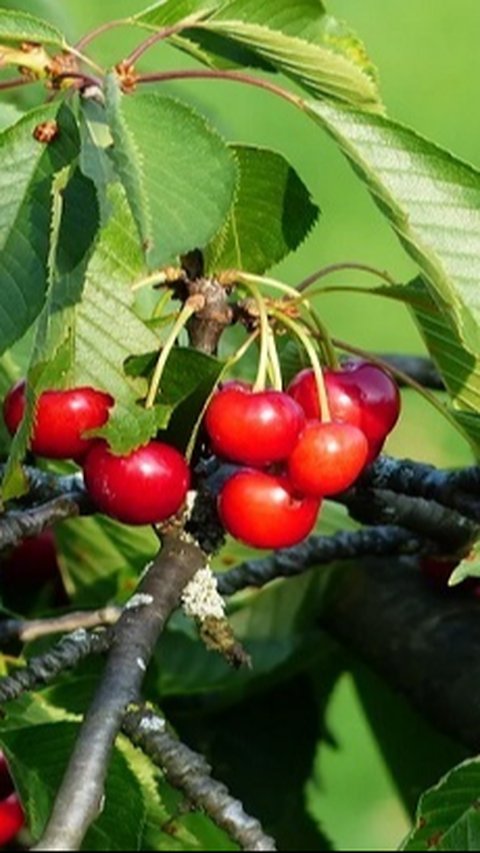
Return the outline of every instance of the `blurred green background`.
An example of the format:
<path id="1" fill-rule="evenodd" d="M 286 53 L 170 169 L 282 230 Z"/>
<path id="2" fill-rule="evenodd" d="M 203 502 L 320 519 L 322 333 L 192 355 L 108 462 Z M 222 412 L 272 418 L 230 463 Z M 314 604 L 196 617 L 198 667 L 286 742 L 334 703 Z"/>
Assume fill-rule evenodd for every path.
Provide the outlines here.
<path id="1" fill-rule="evenodd" d="M 477 47 L 480 30 L 480 3 L 476 0 L 426 0 L 422 3 L 406 0 L 330 0 L 329 11 L 347 21 L 363 39 L 379 71 L 382 91 L 390 115 L 452 150 L 456 154 L 480 166 L 480 52 Z M 172 84 L 167 91 L 189 100 L 205 112 L 230 140 L 262 144 L 278 149 L 288 157 L 310 189 L 323 214 L 318 225 L 296 256 L 288 259 L 274 273 L 292 284 L 323 265 L 349 260 L 362 261 L 386 270 L 399 281 L 408 280 L 416 271 L 367 194 L 332 143 L 308 120 L 266 93 L 225 83 Z M 355 679 L 348 675 L 338 683 L 328 713 L 330 730 L 339 747 L 322 745 L 316 763 L 322 767 L 321 782 L 315 777 L 307 789 L 312 812 L 340 850 L 394 849 L 408 827 L 408 818 L 359 704 Z M 324 296 L 316 303 L 333 334 L 368 350 L 420 353 L 424 347 L 406 309 L 392 302 L 348 293 Z M 442 465 L 456 465 L 471 461 L 468 446 L 436 412 L 409 392 L 405 394 L 405 414 L 388 447 L 394 455 L 408 456 Z M 50 0 L 18 0 L 15 6 L 47 16 L 64 27 L 72 40 L 100 22 L 138 11 L 146 5 L 138 0 L 72 0 L 61 2 Z M 95 42 L 91 53 L 105 62 L 116 61 L 133 45 L 132 37 L 120 29 Z M 192 61 L 163 45 L 142 60 L 142 68 L 188 67 Z M 335 284 L 370 283 L 367 275 L 342 273 L 335 276 Z"/>

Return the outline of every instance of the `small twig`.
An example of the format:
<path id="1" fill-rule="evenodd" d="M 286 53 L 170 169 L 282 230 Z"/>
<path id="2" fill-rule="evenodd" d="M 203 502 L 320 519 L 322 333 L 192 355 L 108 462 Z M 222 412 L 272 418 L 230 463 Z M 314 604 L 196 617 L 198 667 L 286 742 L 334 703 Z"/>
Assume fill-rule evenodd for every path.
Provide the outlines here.
<path id="1" fill-rule="evenodd" d="M 335 272 L 349 270 L 355 270 L 369 273 L 376 276 L 391 286 L 397 284 L 386 271 L 382 271 L 372 266 L 358 262 L 341 262 L 326 266 L 318 270 L 299 283 L 296 287 L 297 292 L 302 292 L 307 289 L 310 285 L 323 278 Z"/>
<path id="2" fill-rule="evenodd" d="M 22 76 L 0 81 L 0 91 L 4 91 L 12 89 L 37 82 L 39 80 Z"/>
<path id="3" fill-rule="evenodd" d="M 109 21 L 100 25 L 83 36 L 74 46 L 76 51 L 82 51 L 89 44 L 98 37 L 108 31 L 121 26 L 128 25 L 132 22 L 128 21 L 130 20 L 118 19 L 117 20 Z"/>
<path id="4" fill-rule="evenodd" d="M 71 634 L 64 637 L 50 650 L 45 655 L 30 659 L 28 666 L 12 675 L 0 679 L 0 704 L 16 699 L 24 693 L 53 682 L 64 671 L 75 667 L 85 658 L 94 654 L 100 654 L 108 650 L 112 640 L 112 635 L 109 630 L 98 630 L 90 633 L 83 629 L 79 629 Z"/>
<path id="5" fill-rule="evenodd" d="M 156 72 L 139 75 L 135 82 L 139 84 L 144 83 L 166 82 L 178 80 L 197 80 L 206 79 L 241 83 L 262 89 L 281 98 L 298 107 L 303 103 L 300 97 L 290 91 L 261 78 L 257 78 L 253 76 L 242 72 L 214 69 L 193 69 L 189 70 L 174 70 L 166 72 Z"/>
<path id="6" fill-rule="evenodd" d="M 114 640 L 102 680 L 86 715 L 61 785 L 44 835 L 34 849 L 39 850 L 78 850 L 91 824 L 98 816 L 102 807 L 105 780 L 111 751 L 128 706 L 137 701 L 147 667 L 159 636 L 172 612 L 178 606 L 183 589 L 205 562 L 204 553 L 195 545 L 184 539 L 180 533 L 171 532 L 164 537 L 161 553 L 151 565 L 139 586 L 137 593 L 126 607 L 114 630 Z"/>
<path id="7" fill-rule="evenodd" d="M 21 467 L 28 487 L 28 494 L 24 500 L 28 500 L 29 503 L 45 502 L 60 495 L 71 495 L 69 494 L 83 491 L 83 478 L 81 473 L 60 476 L 47 471 L 43 471 L 33 466 L 26 465 Z M 4 479 L 3 478 L 7 465 L 4 463 L 0 465 L 0 479 Z"/>
<path id="8" fill-rule="evenodd" d="M 36 507 L 19 510 L 11 510 L 0 517 L 0 552 L 18 545 L 23 539 L 36 536 L 49 527 L 60 521 L 93 511 L 85 492 L 71 492 L 73 493 L 60 495 L 47 502 Z"/>
<path id="9" fill-rule="evenodd" d="M 429 548 L 427 541 L 403 528 L 391 525 L 385 525 L 374 527 L 366 527 L 356 531 L 341 531 L 330 536 L 315 535 L 294 547 L 277 551 L 265 558 L 247 561 L 224 573 L 216 574 L 218 591 L 223 595 L 229 596 L 250 586 L 261 587 L 278 578 L 294 577 L 314 568 L 341 560 L 371 556 L 381 556 L 407 554 L 413 554 Z"/>
<path id="10" fill-rule="evenodd" d="M 30 620 L 6 619 L 0 622 L 0 645 L 15 639 L 25 643 L 33 641 L 39 638 L 59 633 L 71 632 L 80 629 L 91 629 L 106 625 L 114 625 L 118 620 L 122 611 L 120 607 L 110 606 L 98 610 L 74 612 L 61 616 L 50 618 Z"/>
<path id="11" fill-rule="evenodd" d="M 123 722 L 123 729 L 135 745 L 139 746 L 164 772 L 167 779 L 173 786 L 183 791 L 188 800 L 196 807 L 205 811 L 244 851 L 276 851 L 275 841 L 265 833 L 258 820 L 247 815 L 241 802 L 232 797 L 224 784 L 214 780 L 211 776 L 212 770 L 204 757 L 196 753 L 168 732 L 164 720 L 146 708 L 127 712 Z"/>
<path id="12" fill-rule="evenodd" d="M 134 65 L 142 55 L 159 42 L 179 33 L 188 26 L 198 20 L 198 15 L 194 15 L 190 20 L 183 20 L 176 24 L 156 32 L 151 35 L 137 46 L 132 52 L 123 62 L 127 65 Z"/>
<path id="13" fill-rule="evenodd" d="M 86 74 L 82 72 L 66 71 L 57 75 L 52 78 L 52 83 L 56 85 L 64 80 L 70 80 L 70 79 L 78 81 L 79 87 L 86 87 L 91 86 L 97 88 L 102 89 L 102 80 L 98 77 Z"/>

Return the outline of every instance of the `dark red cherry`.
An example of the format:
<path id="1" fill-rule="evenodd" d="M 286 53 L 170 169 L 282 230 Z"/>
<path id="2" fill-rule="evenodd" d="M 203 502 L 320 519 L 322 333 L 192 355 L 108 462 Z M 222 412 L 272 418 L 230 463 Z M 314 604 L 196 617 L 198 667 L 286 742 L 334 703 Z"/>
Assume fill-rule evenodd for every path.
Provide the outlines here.
<path id="1" fill-rule="evenodd" d="M 113 455 L 105 441 L 98 441 L 89 451 L 84 462 L 85 485 L 93 501 L 100 511 L 126 524 L 141 525 L 160 523 L 176 513 L 184 503 L 190 483 L 189 467 L 184 457 L 174 447 L 155 440 L 126 455 Z"/>
<path id="2" fill-rule="evenodd" d="M 218 502 L 219 515 L 226 530 L 237 539 L 253 547 L 263 549 L 275 549 L 293 546 L 307 537 L 314 527 L 321 504 L 320 500 L 312 498 L 300 498 L 294 495 L 287 479 L 256 470 L 246 469 L 236 474 L 229 479 L 221 491 Z"/>
<path id="3" fill-rule="evenodd" d="M 0 801 L 0 845 L 2 847 L 12 841 L 24 825 L 25 821 L 24 813 L 17 794 L 13 793 L 6 798 Z"/>
<path id="4" fill-rule="evenodd" d="M 350 487 L 357 480 L 365 465 L 369 450 L 368 442 L 363 432 L 356 427 L 345 423 L 309 421 L 301 434 L 288 462 L 288 476 L 294 488 L 301 494 L 316 497 L 334 495 Z"/>
<path id="5" fill-rule="evenodd" d="M 108 394 L 90 387 L 80 387 L 68 390 L 49 390 L 41 393 L 37 402 L 34 418 L 34 425 L 30 446 L 33 453 L 52 459 L 60 459 L 81 458 L 91 445 L 92 440 L 83 437 L 85 432 L 99 428 L 105 424 L 109 416 L 109 410 L 114 404 L 114 399 Z M 26 406 L 25 381 L 22 380 L 10 389 L 4 401 L 3 408 L 5 422 L 10 433 L 15 434 L 23 418 Z"/>
<path id="6" fill-rule="evenodd" d="M 305 416 L 300 406 L 288 395 L 280 391 L 270 390 L 254 393 L 243 387 L 231 386 L 220 391 L 212 398 L 206 413 L 205 424 L 215 453 L 233 461 L 260 467 L 286 459 L 294 448 L 297 438 L 305 423 Z"/>

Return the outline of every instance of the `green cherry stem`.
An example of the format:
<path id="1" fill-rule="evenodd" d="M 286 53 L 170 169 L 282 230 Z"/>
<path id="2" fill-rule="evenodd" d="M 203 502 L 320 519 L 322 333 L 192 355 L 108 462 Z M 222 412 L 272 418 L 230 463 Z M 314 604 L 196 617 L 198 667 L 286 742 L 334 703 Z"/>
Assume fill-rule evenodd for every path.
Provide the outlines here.
<path id="1" fill-rule="evenodd" d="M 181 331 L 186 325 L 191 316 L 195 313 L 202 307 L 199 303 L 198 297 L 190 297 L 185 303 L 183 307 L 179 313 L 170 333 L 167 338 L 161 351 L 155 368 L 145 403 L 145 408 L 149 409 L 153 407 L 159 390 L 162 376 L 169 356 Z"/>
<path id="2" fill-rule="evenodd" d="M 300 292 L 305 291 L 310 285 L 331 274 L 336 272 L 348 270 L 355 270 L 372 274 L 383 280 L 390 285 L 395 285 L 396 283 L 390 275 L 386 272 L 369 265 L 357 262 L 341 262 L 324 267 L 312 274 L 298 284 L 296 289 Z"/>
<path id="3" fill-rule="evenodd" d="M 218 377 L 210 393 L 205 401 L 199 416 L 195 424 L 186 449 L 185 455 L 188 462 L 190 462 L 193 454 L 199 430 L 210 402 L 216 392 L 218 385 L 222 380 L 225 375 L 237 362 L 241 360 L 255 340 L 256 340 L 261 332 L 257 329 L 249 335 L 249 336 L 234 354 L 227 360 Z"/>
<path id="4" fill-rule="evenodd" d="M 239 272 L 237 280 L 246 284 L 251 283 L 262 284 L 278 290 L 291 298 L 292 304 L 302 304 L 305 309 L 312 320 L 319 334 L 322 347 L 327 365 L 335 370 L 338 366 L 338 359 L 330 335 L 326 326 L 319 318 L 317 313 L 310 303 L 310 295 L 299 293 L 297 289 L 273 278 L 255 275 L 248 273 Z"/>
<path id="5" fill-rule="evenodd" d="M 304 348 L 310 360 L 315 377 L 317 388 L 322 422 L 326 423 L 331 421 L 331 415 L 327 392 L 323 373 L 317 353 L 313 344 L 310 338 L 309 332 L 300 324 L 283 314 L 274 308 L 272 312 L 278 321 L 291 331 L 298 339 Z"/>
<path id="6" fill-rule="evenodd" d="M 283 389 L 283 382 L 280 362 L 277 349 L 274 332 L 269 323 L 268 328 L 268 339 L 269 359 L 271 370 L 272 385 L 275 390 L 282 391 Z"/>
<path id="7" fill-rule="evenodd" d="M 258 312 L 260 324 L 260 354 L 256 378 L 253 387 L 253 392 L 263 391 L 265 389 L 268 372 L 270 357 L 269 337 L 270 331 L 268 313 L 266 308 L 265 301 L 257 285 L 250 281 L 244 281 L 243 284 L 250 292 L 256 304 Z"/>

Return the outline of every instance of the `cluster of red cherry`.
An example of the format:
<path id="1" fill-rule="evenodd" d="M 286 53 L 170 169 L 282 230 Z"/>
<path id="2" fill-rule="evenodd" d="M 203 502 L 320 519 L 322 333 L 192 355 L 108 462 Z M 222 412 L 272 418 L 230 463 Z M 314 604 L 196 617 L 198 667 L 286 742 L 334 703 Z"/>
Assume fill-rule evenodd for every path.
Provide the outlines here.
<path id="1" fill-rule="evenodd" d="M 291 546 L 303 540 L 314 527 L 323 497 L 337 494 L 353 485 L 365 467 L 377 457 L 400 412 L 400 395 L 396 384 L 389 374 L 376 365 L 363 361 L 351 361 L 338 370 L 325 370 L 323 374 L 330 419 L 320 409 L 317 381 L 313 370 L 307 369 L 298 374 L 285 392 L 270 390 L 256 392 L 246 383 L 238 381 L 227 383 L 212 399 L 206 412 L 206 426 L 214 452 L 225 459 L 248 466 L 236 473 L 226 482 L 219 496 L 219 513 L 224 526 L 231 535 L 249 545 L 259 548 L 278 548 Z"/>
<path id="2" fill-rule="evenodd" d="M 73 459 L 83 467 L 86 487 L 96 507 L 102 512 L 126 524 L 138 525 L 160 523 L 176 513 L 184 502 L 190 482 L 189 466 L 182 454 L 168 444 L 154 440 L 126 455 L 114 455 L 104 440 L 83 438 L 84 434 L 101 427 L 107 422 L 114 399 L 108 394 L 89 387 L 67 390 L 47 390 L 40 395 L 35 410 L 35 421 L 29 445 L 33 453 L 51 459 Z M 12 435 L 18 430 L 26 409 L 26 387 L 23 379 L 9 391 L 4 401 L 3 409 L 6 426 Z"/>
<path id="3" fill-rule="evenodd" d="M 25 821 L 24 815 L 20 801 L 14 787 L 14 786 L 4 754 L 0 752 L 0 846 L 2 847 L 12 841 L 24 825 Z"/>

